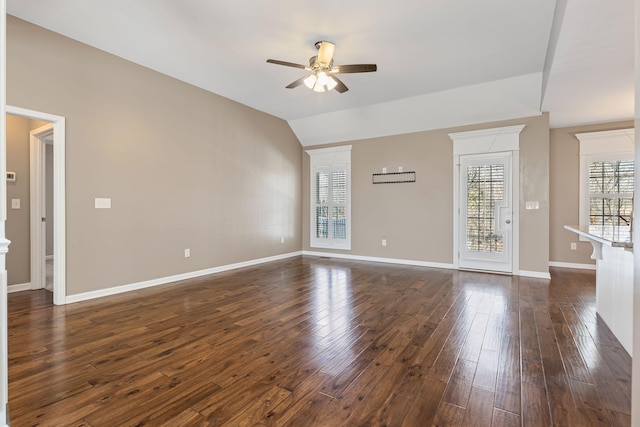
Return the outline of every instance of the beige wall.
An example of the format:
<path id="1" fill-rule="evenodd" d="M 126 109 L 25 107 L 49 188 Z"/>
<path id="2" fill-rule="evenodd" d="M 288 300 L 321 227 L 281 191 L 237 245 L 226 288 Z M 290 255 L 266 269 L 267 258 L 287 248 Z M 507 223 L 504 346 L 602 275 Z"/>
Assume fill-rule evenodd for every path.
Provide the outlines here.
<path id="1" fill-rule="evenodd" d="M 7 220 L 5 225 L 7 237 L 11 242 L 7 259 L 8 285 L 30 283 L 30 159 L 29 155 L 30 131 L 46 124 L 45 122 L 8 115 L 6 116 L 7 170 L 17 173 L 17 178 L 15 182 L 7 182 Z M 20 199 L 20 209 L 11 209 L 11 199 Z"/>
<path id="2" fill-rule="evenodd" d="M 7 104 L 66 117 L 67 294 L 70 295 L 301 250 L 301 146 L 286 122 L 134 64 L 9 16 L 7 40 Z M 94 197 L 112 198 L 112 210 L 94 210 Z M 184 258 L 184 248 L 191 248 L 191 258 Z M 47 64 L 46 73 L 41 71 L 43 62 Z"/>
<path id="3" fill-rule="evenodd" d="M 564 225 L 579 225 L 579 141 L 574 135 L 578 133 L 601 131 L 627 128 L 631 128 L 635 125 L 632 121 L 554 129 L 550 130 L 550 198 L 551 202 L 550 219 L 550 261 L 554 262 L 584 264 L 596 264 L 590 257 L 593 248 L 589 242 L 580 242 L 577 235 L 564 229 Z M 569 245 L 573 242 L 577 243 L 577 250 L 571 250 Z"/>
<path id="4" fill-rule="evenodd" d="M 7 182 L 7 207 L 6 236 L 11 242 L 6 261 L 9 285 L 21 284 L 30 282 L 30 202 L 29 155 L 29 133 L 31 129 L 30 120 L 18 117 L 7 115 L 7 124 L 6 147 L 7 153 L 6 162 L 7 170 L 16 173 L 17 178 L 15 182 Z M 20 199 L 21 209 L 11 209 L 11 199 Z"/>
<path id="5" fill-rule="evenodd" d="M 352 251 L 338 251 L 354 255 L 402 259 L 449 264 L 453 263 L 453 144 L 447 133 L 521 124 L 526 124 L 520 138 L 521 188 L 520 270 L 547 272 L 549 244 L 548 236 L 549 140 L 548 114 L 543 116 L 493 123 L 347 142 L 352 145 Z M 399 165 L 406 171 L 416 171 L 417 182 L 408 184 L 372 185 L 370 175 L 384 167 L 396 171 Z M 303 176 L 303 242 L 305 250 L 317 250 L 309 246 L 309 157 L 305 152 Z M 524 211 L 525 200 L 536 200 L 540 202 L 540 211 Z M 387 238 L 388 247 L 382 247 L 380 241 Z"/>

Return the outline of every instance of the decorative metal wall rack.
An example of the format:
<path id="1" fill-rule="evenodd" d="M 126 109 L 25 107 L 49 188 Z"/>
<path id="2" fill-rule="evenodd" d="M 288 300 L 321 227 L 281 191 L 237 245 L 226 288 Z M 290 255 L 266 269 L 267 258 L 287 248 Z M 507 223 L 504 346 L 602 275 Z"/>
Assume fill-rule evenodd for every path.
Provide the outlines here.
<path id="1" fill-rule="evenodd" d="M 409 183 L 416 182 L 416 171 L 409 171 L 407 172 L 400 172 L 380 173 L 376 173 L 372 174 L 372 184 L 380 184 L 403 183 Z"/>

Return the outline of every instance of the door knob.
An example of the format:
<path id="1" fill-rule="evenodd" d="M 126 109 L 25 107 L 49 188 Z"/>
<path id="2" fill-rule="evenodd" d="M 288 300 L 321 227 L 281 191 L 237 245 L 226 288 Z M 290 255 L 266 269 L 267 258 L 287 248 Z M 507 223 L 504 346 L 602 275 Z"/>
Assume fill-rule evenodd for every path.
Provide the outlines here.
<path id="1" fill-rule="evenodd" d="M 508 218 L 505 222 L 507 223 L 505 224 L 510 224 L 511 222 L 510 218 L 509 220 Z"/>

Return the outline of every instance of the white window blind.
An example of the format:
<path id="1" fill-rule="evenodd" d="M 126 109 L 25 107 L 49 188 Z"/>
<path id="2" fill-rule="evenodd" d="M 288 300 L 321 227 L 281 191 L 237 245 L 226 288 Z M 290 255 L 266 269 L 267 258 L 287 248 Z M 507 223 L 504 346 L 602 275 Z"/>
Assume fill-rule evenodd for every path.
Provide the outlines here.
<path id="1" fill-rule="evenodd" d="M 503 203 L 505 194 L 504 167 L 501 163 L 493 165 L 468 166 L 467 171 L 467 234 L 466 245 L 468 251 L 483 252 L 504 252 L 503 234 L 496 233 L 496 204 Z"/>
<path id="2" fill-rule="evenodd" d="M 333 148 L 313 150 L 307 150 L 311 160 L 311 192 L 311 235 L 310 243 L 312 247 L 339 249 L 350 249 L 351 234 L 350 213 L 350 155 L 351 145 Z"/>
<path id="3" fill-rule="evenodd" d="M 633 203 L 634 161 L 600 161 L 592 162 L 589 166 L 589 225 L 630 225 Z"/>

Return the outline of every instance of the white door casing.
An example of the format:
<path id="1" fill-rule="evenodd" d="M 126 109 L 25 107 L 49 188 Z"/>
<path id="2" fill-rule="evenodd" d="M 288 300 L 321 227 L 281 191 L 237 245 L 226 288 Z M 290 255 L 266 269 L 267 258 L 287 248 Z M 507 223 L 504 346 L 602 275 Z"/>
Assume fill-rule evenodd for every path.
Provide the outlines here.
<path id="1" fill-rule="evenodd" d="M 31 274 L 31 289 L 40 289 L 45 287 L 46 277 L 46 230 L 47 224 L 52 224 L 50 218 L 46 218 L 46 185 L 45 170 L 46 138 L 53 138 L 54 126 L 51 122 L 30 132 L 30 216 Z"/>
<path id="2" fill-rule="evenodd" d="M 53 127 L 53 137 L 54 141 L 53 148 L 53 186 L 54 190 L 53 201 L 54 218 L 51 224 L 53 228 L 54 251 L 53 270 L 53 304 L 63 306 L 66 302 L 66 213 L 65 202 L 66 198 L 65 185 L 65 117 L 6 105 L 6 113 L 31 119 L 50 122 Z M 1 153 L 6 156 L 5 151 Z"/>
<path id="3" fill-rule="evenodd" d="M 448 134 L 453 141 L 454 189 L 453 254 L 454 268 L 468 268 L 506 272 L 505 268 L 497 271 L 494 264 L 490 270 L 483 266 L 470 267 L 465 263 L 460 263 L 463 234 L 466 239 L 466 223 L 462 224 L 461 218 L 463 210 L 466 206 L 466 192 L 462 191 L 461 175 L 461 159 L 470 159 L 474 155 L 493 155 L 495 158 L 497 153 L 510 153 L 510 163 L 507 171 L 510 181 L 510 190 L 508 195 L 513 204 L 511 210 L 506 206 L 498 206 L 497 213 L 498 219 L 504 224 L 499 228 L 510 227 L 510 254 L 504 255 L 511 260 L 510 273 L 519 274 L 519 189 L 520 182 L 519 175 L 519 135 L 526 125 L 518 125 L 496 128 Z M 465 204 L 461 203 L 463 193 L 465 197 Z M 506 220 L 510 218 L 510 224 L 506 224 Z"/>

